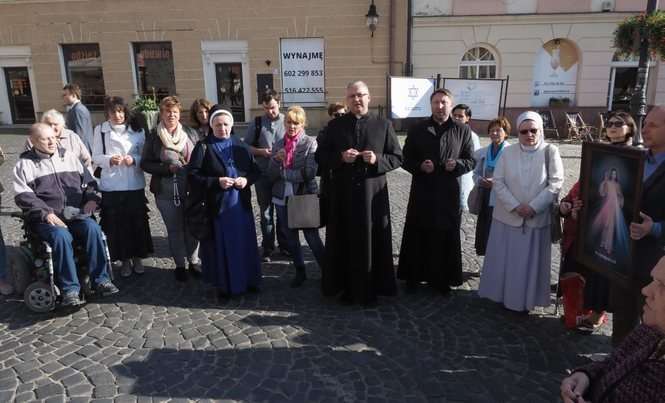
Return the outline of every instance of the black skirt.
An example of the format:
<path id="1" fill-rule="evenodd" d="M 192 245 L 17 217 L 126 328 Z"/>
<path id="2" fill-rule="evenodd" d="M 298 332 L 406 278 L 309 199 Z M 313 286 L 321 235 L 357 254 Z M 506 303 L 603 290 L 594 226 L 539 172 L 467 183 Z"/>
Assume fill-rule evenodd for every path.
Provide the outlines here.
<path id="1" fill-rule="evenodd" d="M 148 218 L 148 203 L 143 189 L 142 190 L 102 192 L 101 215 L 101 225 L 107 237 L 111 260 L 124 260 L 137 257 L 144 258 L 153 252 L 153 247 Z"/>

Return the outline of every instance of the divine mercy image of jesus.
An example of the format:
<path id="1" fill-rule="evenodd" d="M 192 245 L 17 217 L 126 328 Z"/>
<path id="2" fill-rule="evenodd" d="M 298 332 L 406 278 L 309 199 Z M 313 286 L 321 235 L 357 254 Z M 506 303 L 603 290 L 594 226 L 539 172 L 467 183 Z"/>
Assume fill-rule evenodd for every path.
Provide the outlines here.
<path id="1" fill-rule="evenodd" d="M 624 199 L 622 188 L 616 168 L 611 168 L 604 173 L 604 177 L 598 189 L 600 204 L 592 223 L 591 233 L 593 238 L 597 241 L 597 246 L 595 252 L 596 256 L 609 262 L 614 264 L 625 259 L 629 256 L 629 235 L 627 223 L 623 213 Z"/>

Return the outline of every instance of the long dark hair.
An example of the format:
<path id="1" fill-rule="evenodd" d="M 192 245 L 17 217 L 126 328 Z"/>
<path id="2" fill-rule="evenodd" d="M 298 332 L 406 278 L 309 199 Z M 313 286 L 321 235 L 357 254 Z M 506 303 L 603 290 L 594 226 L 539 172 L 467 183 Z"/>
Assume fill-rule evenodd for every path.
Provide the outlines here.
<path id="1" fill-rule="evenodd" d="M 110 118 L 110 113 L 118 110 L 122 110 L 125 116 L 125 120 L 123 123 L 127 124 L 134 131 L 144 130 L 145 122 L 141 114 L 136 114 L 131 111 L 123 98 L 118 96 L 107 96 L 104 100 L 104 108 L 105 116 L 107 120 Z"/>

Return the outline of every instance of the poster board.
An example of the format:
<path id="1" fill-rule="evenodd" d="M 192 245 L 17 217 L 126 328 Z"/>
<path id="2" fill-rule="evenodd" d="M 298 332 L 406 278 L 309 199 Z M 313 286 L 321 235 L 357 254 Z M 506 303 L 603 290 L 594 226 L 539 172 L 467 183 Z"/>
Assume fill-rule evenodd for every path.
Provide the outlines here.
<path id="1" fill-rule="evenodd" d="M 546 107 L 550 104 L 550 99 L 565 100 L 571 105 L 575 103 L 576 86 L 579 61 L 577 50 L 572 42 L 562 39 L 554 39 L 544 44 L 539 50 L 534 64 L 533 77 L 533 86 L 531 100 L 531 106 L 536 107 Z"/>
<path id="2" fill-rule="evenodd" d="M 324 38 L 280 38 L 280 45 L 281 76 L 282 84 L 282 101 L 287 104 L 325 104 L 325 47 Z"/>
<path id="3" fill-rule="evenodd" d="M 504 80 L 498 79 L 467 79 L 445 78 L 442 86 L 452 92 L 455 104 L 466 104 L 471 108 L 474 120 L 491 120 L 500 115 L 502 100 L 502 96 L 504 85 Z"/>
<path id="4" fill-rule="evenodd" d="M 392 119 L 399 119 L 429 117 L 431 114 L 430 97 L 434 90 L 435 85 L 434 81 L 430 79 L 407 77 L 394 77 L 389 77 L 390 97 L 390 115 Z"/>

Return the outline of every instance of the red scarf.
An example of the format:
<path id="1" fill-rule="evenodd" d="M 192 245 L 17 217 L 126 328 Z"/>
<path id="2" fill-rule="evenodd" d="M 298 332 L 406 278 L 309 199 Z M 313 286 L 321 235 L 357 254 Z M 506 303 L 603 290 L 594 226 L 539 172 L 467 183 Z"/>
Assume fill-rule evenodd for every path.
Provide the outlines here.
<path id="1" fill-rule="evenodd" d="M 293 136 L 285 135 L 285 144 L 284 148 L 286 153 L 286 157 L 284 161 L 284 168 L 291 168 L 293 163 L 296 145 L 298 138 L 302 132 L 302 130 L 298 132 Z"/>

